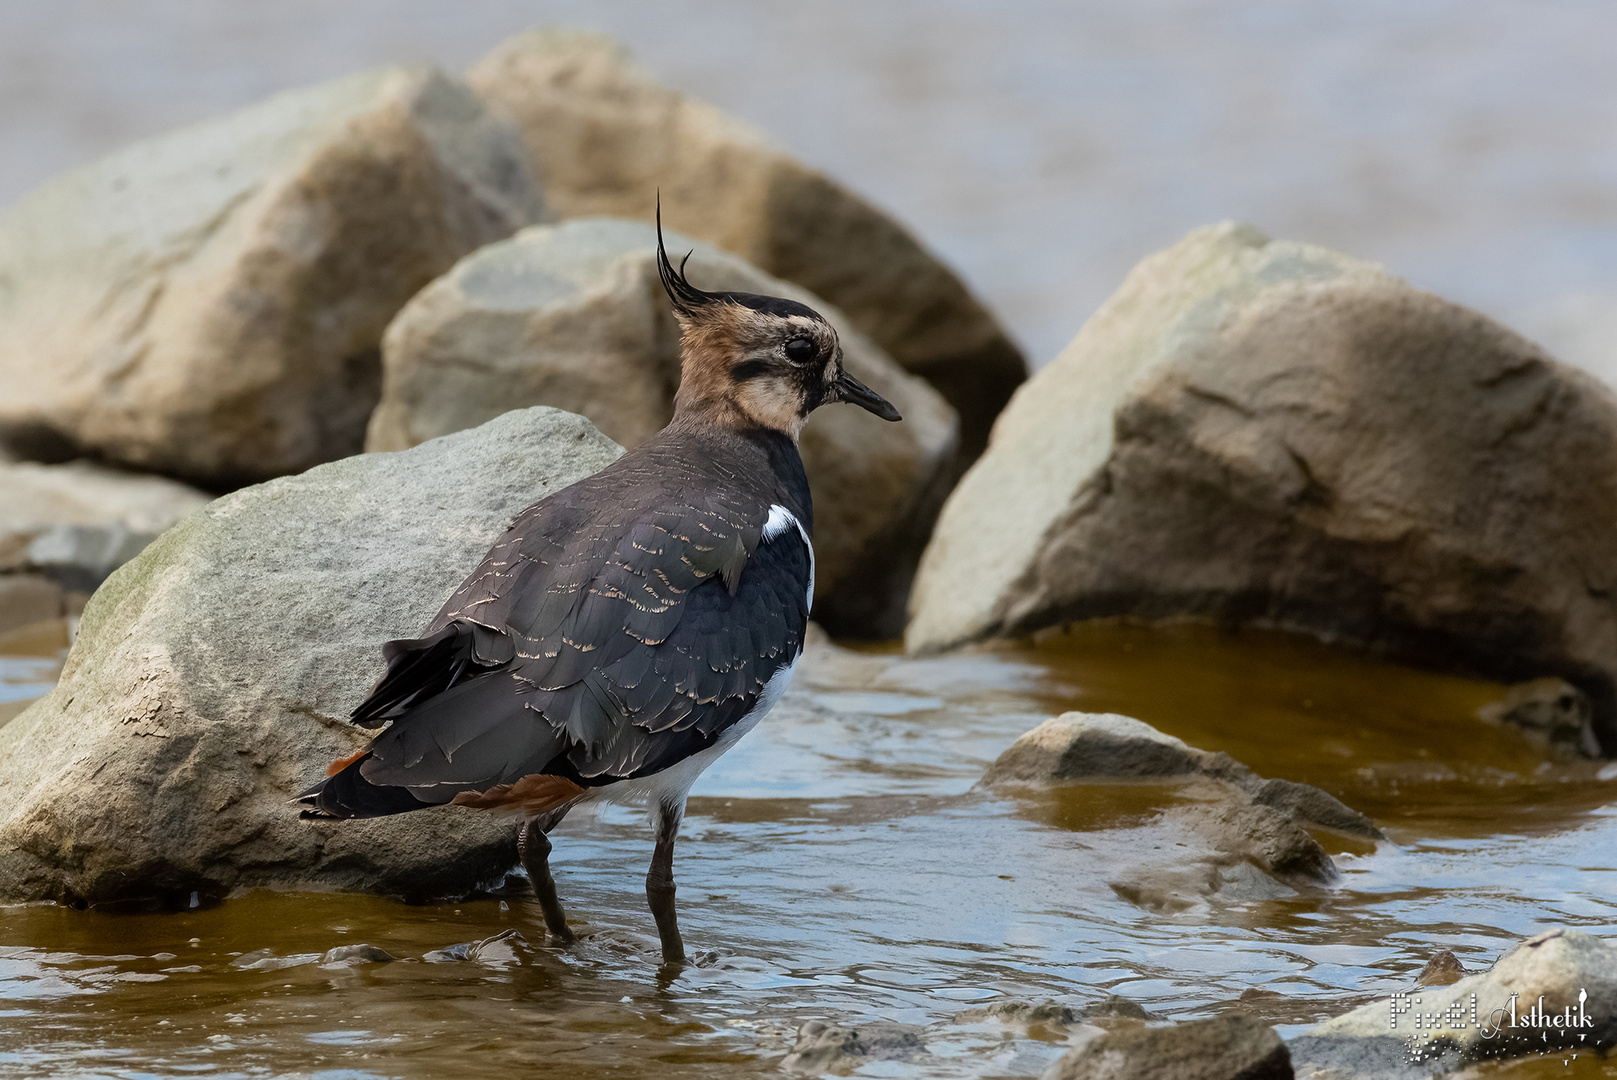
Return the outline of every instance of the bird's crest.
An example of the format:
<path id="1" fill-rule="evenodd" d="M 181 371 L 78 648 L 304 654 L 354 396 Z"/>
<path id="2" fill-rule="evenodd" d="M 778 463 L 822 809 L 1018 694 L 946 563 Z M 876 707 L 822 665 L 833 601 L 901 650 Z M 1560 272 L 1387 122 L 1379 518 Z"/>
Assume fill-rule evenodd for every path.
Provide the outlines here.
<path id="1" fill-rule="evenodd" d="M 688 252 L 676 269 L 666 253 L 661 225 L 659 193 L 656 211 L 657 253 L 659 274 L 664 288 L 676 310 L 685 315 L 693 314 L 695 309 L 719 301 L 721 297 L 697 288 L 688 282 L 684 274 L 684 267 L 694 252 Z"/>

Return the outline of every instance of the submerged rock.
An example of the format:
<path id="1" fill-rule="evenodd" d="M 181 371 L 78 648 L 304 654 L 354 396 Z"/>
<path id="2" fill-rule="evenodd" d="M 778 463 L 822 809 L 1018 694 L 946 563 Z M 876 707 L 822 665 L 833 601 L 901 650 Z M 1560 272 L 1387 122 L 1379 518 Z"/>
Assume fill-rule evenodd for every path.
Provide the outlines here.
<path id="1" fill-rule="evenodd" d="M 1617 549 L 1607 539 L 1617 531 L 1617 396 L 1591 376 L 1553 361 L 1537 346 L 1469 310 L 1413 288 L 1372 265 L 1312 245 L 1271 241 L 1253 228 L 1227 224 L 1203 229 L 1140 264 L 1060 356 L 1022 387 L 997 423 L 991 446 L 951 495 L 921 565 L 912 598 L 906 646 L 920 653 L 1088 618 L 1190 616 L 1302 630 L 1401 659 L 1509 679 L 1560 675 L 1592 695 L 1604 751 L 1617 754 Z"/>
<path id="2" fill-rule="evenodd" d="M 818 1074 L 832 1069 L 856 1067 L 870 1061 L 910 1061 L 926 1052 L 921 1028 L 912 1025 L 884 1022 L 876 1022 L 850 1027 L 832 1026 L 820 1021 L 809 1021 L 800 1027 L 793 1047 L 780 1065 L 787 1071 Z"/>
<path id="3" fill-rule="evenodd" d="M 1416 979 L 1416 987 L 1451 985 L 1465 977 L 1467 973 L 1454 953 L 1444 949 L 1431 957 Z"/>
<path id="4" fill-rule="evenodd" d="M 326 764 L 361 747 L 369 735 L 343 721 L 380 672 L 380 643 L 418 633 L 518 510 L 609 463 L 621 451 L 581 417 L 543 408 L 511 413 L 482 427 L 403 452 L 351 458 L 223 497 L 183 520 L 110 578 L 86 607 L 77 639 L 55 691 L 0 730 L 0 901 L 179 902 L 258 885 L 319 886 L 422 897 L 462 893 L 499 877 L 516 861 L 511 825 L 451 806 L 371 821 L 304 822 L 286 801 L 324 774 Z"/>
<path id="5" fill-rule="evenodd" d="M 1424 1077 L 1448 1072 L 1475 1062 L 1563 1051 L 1605 1055 L 1617 1042 L 1617 949 L 1610 942 L 1578 930 L 1555 929 L 1526 940 L 1487 971 L 1444 985 L 1432 985 L 1363 1006 L 1313 1028 L 1290 1043 L 1301 1075 L 1345 1080 L 1389 1076 Z"/>
<path id="6" fill-rule="evenodd" d="M 42 579 L 62 591 L 92 592 L 112 571 L 130 559 L 177 520 L 206 504 L 212 496 L 168 478 L 128 473 L 81 461 L 67 464 L 0 463 L 0 627 L 5 623 L 7 579 L 13 575 Z M 39 592 L 37 587 L 13 586 L 20 602 L 22 591 Z M 56 617 L 64 612 L 55 611 L 40 618 Z"/>
<path id="7" fill-rule="evenodd" d="M 1487 723 L 1513 726 L 1519 729 L 1531 744 L 1543 751 L 1565 757 L 1600 757 L 1600 745 L 1595 733 L 1593 705 L 1586 693 L 1562 679 L 1547 678 L 1535 680 L 1513 687 L 1503 700 L 1485 706 L 1478 711 L 1478 717 Z"/>
<path id="8" fill-rule="evenodd" d="M 1263 779 L 1226 754 L 1202 751 L 1133 718 L 1112 714 L 1071 713 L 1050 719 L 1023 735 L 990 766 L 980 784 L 987 788 L 1046 787 L 1091 782 L 1172 782 L 1182 800 L 1155 815 L 1150 825 L 1179 839 L 1156 847 L 1178 849 L 1171 862 L 1150 858 L 1113 872 L 1107 883 L 1124 899 L 1153 911 L 1174 912 L 1215 894 L 1225 900 L 1267 899 L 1287 895 L 1297 888 L 1332 884 L 1340 877 L 1334 863 L 1307 829 L 1321 828 L 1368 840 L 1385 839 L 1373 822 L 1317 788 L 1288 781 Z"/>
<path id="9" fill-rule="evenodd" d="M 713 107 L 661 86 L 616 43 L 601 35 L 571 30 L 525 33 L 504 42 L 467 75 L 476 92 L 519 127 L 551 205 L 562 217 L 605 216 L 650 221 L 660 196 L 664 221 L 684 233 L 735 253 L 775 277 L 794 282 L 835 306 L 909 371 L 931 382 L 961 415 L 964 463 L 980 454 L 995 416 L 1027 374 L 1022 354 L 997 322 L 951 270 L 893 219 L 828 177 L 781 152 L 753 129 Z"/>
<path id="10" fill-rule="evenodd" d="M 399 314 L 385 334 L 383 395 L 369 426 L 368 450 L 395 450 L 477 424 L 511 409 L 541 403 L 582 413 L 622 445 L 635 445 L 669 421 L 680 374 L 680 334 L 657 274 L 654 229 L 642 223 L 610 219 L 586 219 L 532 229 L 470 255 L 416 296 Z M 839 312 L 801 289 L 767 275 L 734 256 L 670 233 L 667 246 L 681 252 L 696 248 L 688 272 L 701 288 L 788 296 L 816 308 L 837 327 L 849 370 L 896 405 L 904 422 L 887 424 L 849 405 L 818 409 L 804 428 L 800 447 L 815 501 L 816 617 L 836 633 L 889 638 L 901 632 L 909 581 L 951 480 L 958 425 L 952 410 L 926 382 L 906 374 Z"/>
<path id="11" fill-rule="evenodd" d="M 319 963 L 323 966 L 352 966 L 361 964 L 394 962 L 399 959 L 379 947 L 368 943 L 361 943 L 332 948 L 320 956 Z"/>
<path id="12" fill-rule="evenodd" d="M 1056 1061 L 1043 1074 L 1043 1080 L 1290 1080 L 1294 1075 L 1287 1047 L 1272 1028 L 1244 1014 L 1236 1013 L 1169 1027 L 1138 1027 L 1113 1029 L 1095 1037 Z"/>
<path id="13" fill-rule="evenodd" d="M 221 487 L 298 471 L 358 451 L 379 383 L 378 343 L 385 324 L 412 294 L 464 254 L 537 219 L 543 208 L 516 131 L 493 116 L 467 87 L 430 68 L 391 68 L 279 95 L 251 108 L 143 142 L 44 184 L 0 217 L 0 438 L 21 456 L 53 461 L 84 453 Z"/>
<path id="14" fill-rule="evenodd" d="M 1016 740 L 986 771 L 981 783 L 989 787 L 1013 785 L 1047 786 L 1091 780 L 1174 780 L 1200 778 L 1222 783 L 1237 803 L 1275 812 L 1280 817 L 1370 840 L 1386 839 L 1372 821 L 1320 789 L 1291 781 L 1262 778 L 1224 752 L 1201 751 L 1134 718 L 1119 715 L 1070 712 L 1048 719 Z"/>
<path id="15" fill-rule="evenodd" d="M 457 943 L 440 950 L 434 950 L 425 954 L 423 960 L 430 963 L 473 962 L 495 967 L 504 967 L 520 962 L 519 949 L 525 950 L 529 947 L 526 939 L 517 929 L 510 929 L 474 942 Z"/>

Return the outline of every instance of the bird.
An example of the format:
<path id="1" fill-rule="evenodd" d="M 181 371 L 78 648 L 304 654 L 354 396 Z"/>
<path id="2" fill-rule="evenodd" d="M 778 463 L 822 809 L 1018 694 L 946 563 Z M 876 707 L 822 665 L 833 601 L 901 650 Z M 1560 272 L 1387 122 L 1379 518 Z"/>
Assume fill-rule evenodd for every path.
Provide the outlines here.
<path id="1" fill-rule="evenodd" d="M 889 422 L 902 419 L 892 404 L 847 371 L 836 329 L 812 307 L 788 298 L 698 289 L 667 256 L 658 207 L 656 257 L 660 277 L 681 332 L 681 375 L 670 423 L 608 466 L 522 510 L 418 637 L 383 644 L 384 672 L 349 719 L 363 729 L 383 729 L 359 752 L 332 763 L 324 778 L 297 797 L 304 818 L 347 819 L 392 815 L 447 804 L 521 816 L 517 847 L 554 943 L 574 942 L 550 869 L 550 833 L 573 807 L 593 801 L 645 803 L 655 836 L 645 887 L 665 966 L 686 962 L 675 906 L 674 843 L 693 781 L 780 701 L 804 647 L 814 592 L 813 508 L 797 440 L 808 415 L 825 404 L 850 402 Z"/>

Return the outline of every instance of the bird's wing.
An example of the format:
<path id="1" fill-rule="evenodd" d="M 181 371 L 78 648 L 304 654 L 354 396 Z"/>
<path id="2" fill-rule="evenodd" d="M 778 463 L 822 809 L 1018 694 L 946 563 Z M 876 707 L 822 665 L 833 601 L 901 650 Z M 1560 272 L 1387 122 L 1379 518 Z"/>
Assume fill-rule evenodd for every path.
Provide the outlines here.
<path id="1" fill-rule="evenodd" d="M 618 492 L 597 489 L 587 481 L 538 503 L 519 516 L 419 638 L 386 644 L 387 671 L 352 717 L 362 727 L 394 723 L 374 744 L 362 770 L 370 783 L 403 785 L 507 783 L 526 772 L 560 770 L 587 783 L 657 771 L 705 745 L 752 709 L 770 678 L 800 652 L 808 616 L 812 553 L 800 528 L 782 528 L 766 504 L 749 505 L 733 496 L 673 499 L 660 492 L 657 506 L 638 510 Z"/>

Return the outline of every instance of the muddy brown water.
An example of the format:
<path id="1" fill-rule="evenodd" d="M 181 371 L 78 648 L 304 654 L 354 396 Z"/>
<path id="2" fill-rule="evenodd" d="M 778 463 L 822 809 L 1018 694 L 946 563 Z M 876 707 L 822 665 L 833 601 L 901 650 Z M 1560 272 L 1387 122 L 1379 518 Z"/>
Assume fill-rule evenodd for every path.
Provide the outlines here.
<path id="1" fill-rule="evenodd" d="M 676 859 L 683 928 L 697 965 L 661 974 L 641 887 L 651 842 L 639 814 L 622 808 L 566 821 L 555 836 L 557 882 L 582 940 L 569 950 L 543 945 L 542 918 L 519 881 L 500 894 L 420 907 L 363 895 L 251 892 L 205 910 L 142 916 L 35 906 L 0 908 L 0 1076 L 314 1076 L 333 1079 L 463 1074 L 657 1077 L 773 1075 L 801 1022 L 887 1020 L 923 1026 L 927 1058 L 859 1066 L 870 1077 L 1035 1075 L 1063 1050 L 1060 1028 L 1010 1026 L 972 1012 L 1008 1000 L 1082 1005 L 1116 992 L 1171 1020 L 1214 1015 L 1254 988 L 1275 993 L 1246 1005 L 1286 1033 L 1407 987 L 1432 953 L 1448 948 L 1477 970 L 1521 938 L 1553 924 L 1617 931 L 1617 787 L 1596 764 L 1549 761 L 1517 735 L 1475 719 L 1500 686 L 1388 666 L 1291 636 L 1097 625 L 1039 643 L 933 659 L 906 659 L 892 650 L 821 651 L 799 676 L 799 693 L 705 776 L 694 791 Z M 1125 712 L 1208 750 L 1226 750 L 1261 774 L 1315 783 L 1377 819 L 1391 839 L 1378 847 L 1322 836 L 1344 873 L 1340 887 L 1239 904 L 1211 900 L 1168 914 L 1126 902 L 1106 881 L 1149 844 L 1145 823 L 1179 797 L 1172 786 L 1091 785 L 1038 794 L 991 795 L 971 790 L 986 764 L 1039 719 L 1066 709 Z M 61 631 L 0 641 L 0 711 L 49 687 Z M 1613 1066 L 1583 1054 L 1490 1067 L 1499 1076 L 1596 1076 Z M 399 962 L 335 968 L 317 963 L 326 949 L 361 942 L 381 947 Z"/>

